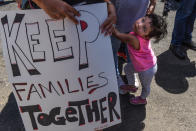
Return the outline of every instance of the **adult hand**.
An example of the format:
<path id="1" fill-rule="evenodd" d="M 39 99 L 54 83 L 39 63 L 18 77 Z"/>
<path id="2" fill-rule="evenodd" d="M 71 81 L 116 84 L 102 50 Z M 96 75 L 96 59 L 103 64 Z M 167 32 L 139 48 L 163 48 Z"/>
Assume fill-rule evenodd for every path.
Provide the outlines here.
<path id="1" fill-rule="evenodd" d="M 76 24 L 78 24 L 78 20 L 74 17 L 76 16 L 80 16 L 79 12 L 71 6 L 65 2 L 61 0 L 33 0 L 36 4 L 46 12 L 51 18 L 58 19 L 64 19 L 66 17 L 68 18 Z"/>
<path id="2" fill-rule="evenodd" d="M 148 8 L 146 14 L 152 14 L 154 11 L 156 4 L 156 0 L 150 0 L 150 3 Z"/>
<path id="3" fill-rule="evenodd" d="M 105 34 L 105 36 L 108 35 L 112 35 L 112 34 L 114 27 L 114 26 L 116 23 L 117 17 L 116 19 L 116 14 L 114 5 L 110 2 L 108 4 L 107 2 L 108 10 L 108 17 L 107 18 L 101 26 L 101 32 Z"/>

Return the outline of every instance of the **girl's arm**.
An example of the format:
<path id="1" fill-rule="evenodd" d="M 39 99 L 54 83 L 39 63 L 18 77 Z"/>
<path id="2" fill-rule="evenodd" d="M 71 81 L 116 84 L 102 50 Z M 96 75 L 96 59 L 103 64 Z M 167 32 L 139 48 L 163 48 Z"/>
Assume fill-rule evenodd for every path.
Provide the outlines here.
<path id="1" fill-rule="evenodd" d="M 124 43 L 131 45 L 134 49 L 139 50 L 140 48 L 139 40 L 137 39 L 138 38 L 131 34 L 120 33 L 117 29 L 114 29 L 113 35 L 119 39 Z"/>

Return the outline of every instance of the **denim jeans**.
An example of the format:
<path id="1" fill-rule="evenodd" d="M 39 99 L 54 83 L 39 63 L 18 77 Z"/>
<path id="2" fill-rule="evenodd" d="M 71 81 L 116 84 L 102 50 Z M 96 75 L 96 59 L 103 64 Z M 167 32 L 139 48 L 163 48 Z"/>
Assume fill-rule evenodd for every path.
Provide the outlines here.
<path id="1" fill-rule="evenodd" d="M 152 80 L 154 76 L 157 71 L 157 64 L 156 64 L 152 67 L 149 69 L 148 70 L 139 72 L 135 71 L 134 67 L 133 67 L 132 63 L 128 63 L 125 67 L 124 70 L 125 68 L 125 72 L 128 82 L 129 85 L 133 85 L 136 86 L 135 83 L 136 83 L 135 81 L 135 77 L 134 73 L 138 73 L 139 79 L 141 83 L 142 87 L 142 91 L 140 96 L 144 99 L 150 94 L 150 87 Z"/>
<path id="2" fill-rule="evenodd" d="M 117 54 L 120 47 L 121 41 L 115 37 L 113 36 L 111 36 L 111 41 L 113 52 L 115 67 L 117 76 L 121 75 L 120 74 L 118 68 L 118 55 Z"/>
<path id="3" fill-rule="evenodd" d="M 171 41 L 172 45 L 179 46 L 184 42 L 191 42 L 192 38 L 192 34 L 194 26 L 194 22 L 196 17 L 196 0 L 181 0 L 180 6 L 176 13 L 174 27 L 172 35 L 172 39 Z"/>

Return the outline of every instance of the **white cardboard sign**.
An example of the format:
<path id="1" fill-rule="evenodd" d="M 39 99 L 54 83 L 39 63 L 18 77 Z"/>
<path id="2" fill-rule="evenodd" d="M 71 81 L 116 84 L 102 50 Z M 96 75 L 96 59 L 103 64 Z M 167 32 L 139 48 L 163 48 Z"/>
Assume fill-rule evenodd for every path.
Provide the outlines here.
<path id="1" fill-rule="evenodd" d="M 0 27 L 3 49 L 4 56 L 9 77 L 18 105 L 26 130 L 27 131 L 31 131 L 35 130 L 42 131 L 92 131 L 114 125 L 121 122 L 119 99 L 113 56 L 110 38 L 103 35 L 100 31 L 100 26 L 107 17 L 107 11 L 106 4 L 101 4 L 87 5 L 75 7 L 79 11 L 81 15 L 78 19 L 80 23 L 77 26 L 67 19 L 57 21 L 52 19 L 41 10 L 12 11 L 2 12 L 0 14 Z"/>

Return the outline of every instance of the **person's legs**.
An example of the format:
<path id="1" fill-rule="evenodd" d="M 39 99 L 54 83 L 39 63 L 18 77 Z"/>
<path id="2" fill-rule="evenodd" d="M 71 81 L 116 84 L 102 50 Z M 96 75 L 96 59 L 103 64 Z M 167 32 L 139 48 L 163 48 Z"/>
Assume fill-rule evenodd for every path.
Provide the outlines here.
<path id="1" fill-rule="evenodd" d="M 125 51 L 127 58 L 127 63 L 131 63 L 131 60 L 129 55 L 128 46 L 127 48 L 128 45 L 126 43 Z"/>
<path id="2" fill-rule="evenodd" d="M 131 63 L 131 60 L 129 55 L 128 46 L 127 48 L 128 45 L 126 43 L 125 53 L 126 51 L 127 59 L 127 63 Z M 134 73 L 135 77 L 135 82 L 134 86 L 139 87 L 139 82 L 136 76 L 136 73 Z"/>
<path id="3" fill-rule="evenodd" d="M 113 36 L 111 36 L 111 40 L 112 48 L 113 52 L 114 60 L 116 71 L 117 77 L 119 75 L 118 64 L 118 55 L 117 54 L 120 47 L 121 41 L 115 37 Z"/>
<path id="4" fill-rule="evenodd" d="M 186 26 L 187 20 L 188 22 L 189 17 L 192 13 L 194 6 L 193 6 L 196 0 L 189 0 L 187 3 L 187 0 L 182 0 L 181 3 L 180 7 L 179 8 L 176 13 L 174 27 L 172 35 L 172 39 L 171 44 L 173 45 L 180 46 L 184 40 L 185 38 Z"/>
<path id="5" fill-rule="evenodd" d="M 196 16 L 196 0 L 192 0 L 194 1 L 193 6 L 191 6 L 190 10 L 192 10 L 192 12 L 188 18 L 187 17 L 187 21 L 185 25 L 186 25 L 185 36 L 185 38 L 183 42 L 190 43 L 192 40 L 192 34 L 194 26 L 194 24 Z"/>
<path id="6" fill-rule="evenodd" d="M 130 92 L 135 93 L 138 89 L 135 84 L 136 83 L 135 80 L 136 80 L 135 77 L 135 71 L 133 66 L 132 63 L 128 63 L 125 67 L 124 70 L 128 83 L 128 85 L 124 83 L 123 83 L 119 86 L 120 88 L 120 94 L 125 94 Z"/>
<path id="7" fill-rule="evenodd" d="M 124 67 L 124 71 L 126 75 L 126 77 L 128 81 L 128 85 L 136 86 L 135 83 L 135 74 L 134 76 L 135 71 L 133 66 L 132 63 L 126 63 L 128 64 Z"/>
<path id="8" fill-rule="evenodd" d="M 118 87 L 120 87 L 122 85 L 124 85 L 124 82 L 121 77 L 118 69 L 118 55 L 117 54 L 120 47 L 121 41 L 115 37 L 113 36 L 111 36 L 111 41 L 113 53 L 115 66 L 116 72 L 117 77 Z M 119 93 L 121 94 L 125 94 L 128 93 L 121 90 L 120 89 L 120 88 L 119 89 Z"/>
<path id="9" fill-rule="evenodd" d="M 188 0 L 182 0 L 180 4 L 180 6 L 176 13 L 174 25 L 172 36 L 171 45 L 170 44 L 170 49 L 178 58 L 183 59 L 185 58 L 185 53 L 181 48 L 181 46 L 183 42 L 185 39 L 185 35 L 187 22 L 189 17 L 192 13 L 194 6 L 193 6 L 196 0 L 189 0 L 189 2 L 186 1 Z"/>
<path id="10" fill-rule="evenodd" d="M 146 99 L 147 97 L 150 93 L 150 87 L 152 80 L 153 77 L 157 71 L 157 65 L 155 65 L 155 66 L 146 71 L 142 72 L 139 73 L 139 78 L 141 82 L 142 88 L 141 97 L 142 99 Z"/>
<path id="11" fill-rule="evenodd" d="M 130 63 L 129 63 L 125 66 L 124 70 L 126 75 L 126 77 L 128 81 L 128 85 L 134 86 L 135 82 L 134 79 L 135 81 L 134 69 L 132 64 Z M 125 83 L 121 80 L 123 79 L 119 79 L 118 81 L 119 85 L 119 93 L 122 94 L 122 95 L 127 93 L 131 91 L 130 90 L 124 89 L 123 85 L 124 87 L 125 85 Z M 122 86 L 122 90 L 121 88 Z M 127 88 L 126 86 L 125 88 Z"/>
<path id="12" fill-rule="evenodd" d="M 150 87 L 152 80 L 153 77 L 157 71 L 157 63 L 156 65 L 146 71 L 140 72 L 139 73 L 139 77 L 142 87 L 142 91 L 140 96 L 133 98 L 130 100 L 130 103 L 136 105 L 142 104 L 146 104 L 147 103 L 146 99 L 147 97 L 150 93 Z"/>
<path id="13" fill-rule="evenodd" d="M 194 28 L 194 24 L 196 16 L 196 0 L 195 1 L 192 13 L 188 18 L 186 25 L 185 38 L 183 42 L 184 45 L 189 47 L 190 48 L 194 50 L 196 50 L 196 42 L 192 41 L 192 33 Z"/>

